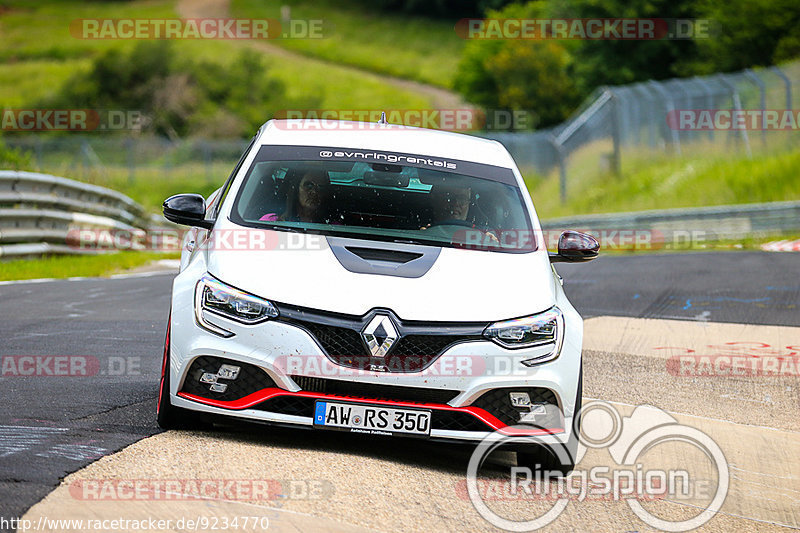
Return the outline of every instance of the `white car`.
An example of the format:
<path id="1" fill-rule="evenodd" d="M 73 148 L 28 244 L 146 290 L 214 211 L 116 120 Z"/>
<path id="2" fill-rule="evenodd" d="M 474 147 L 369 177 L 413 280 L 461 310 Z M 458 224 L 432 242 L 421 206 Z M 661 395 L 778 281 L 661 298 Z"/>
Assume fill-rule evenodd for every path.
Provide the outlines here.
<path id="1" fill-rule="evenodd" d="M 548 253 L 530 195 L 510 154 L 497 142 L 460 134 L 391 125 L 341 122 L 333 130 L 300 121 L 269 121 L 259 130 L 223 187 L 207 203 L 197 194 L 179 194 L 164 201 L 165 218 L 192 227 L 183 241 L 181 270 L 174 281 L 158 407 L 158 423 L 164 428 L 177 428 L 190 419 L 220 416 L 314 429 L 475 443 L 493 432 L 535 436 L 575 453 L 581 393 L 583 320 L 567 299 L 551 262 L 584 261 L 598 256 L 598 242 L 590 236 L 570 231 L 560 235 L 558 253 Z M 571 465 L 529 447 L 518 448 L 518 461 L 570 470 Z"/>

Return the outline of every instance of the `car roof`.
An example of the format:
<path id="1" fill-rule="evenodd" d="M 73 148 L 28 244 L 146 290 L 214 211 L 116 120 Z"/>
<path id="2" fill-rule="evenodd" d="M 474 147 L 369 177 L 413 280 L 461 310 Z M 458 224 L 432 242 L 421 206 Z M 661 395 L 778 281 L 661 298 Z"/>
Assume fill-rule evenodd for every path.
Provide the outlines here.
<path id="1" fill-rule="evenodd" d="M 286 145 L 335 147 L 378 150 L 399 153 L 422 155 L 474 162 L 504 167 L 515 168 L 512 158 L 502 144 L 496 141 L 458 133 L 408 126 L 350 121 L 303 119 L 292 119 L 288 120 L 270 120 L 265 124 L 257 141 L 259 145 Z"/>

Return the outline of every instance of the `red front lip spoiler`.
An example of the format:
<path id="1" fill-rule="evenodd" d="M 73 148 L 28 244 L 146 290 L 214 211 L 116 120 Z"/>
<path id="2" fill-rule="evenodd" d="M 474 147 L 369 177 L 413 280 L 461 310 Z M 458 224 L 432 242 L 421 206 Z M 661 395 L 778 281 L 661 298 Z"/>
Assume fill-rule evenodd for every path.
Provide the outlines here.
<path id="1" fill-rule="evenodd" d="M 528 436 L 557 434 L 563 432 L 563 428 L 541 428 L 521 429 L 508 426 L 484 409 L 470 406 L 462 407 L 454 407 L 444 404 L 405 402 L 344 396 L 303 391 L 292 392 L 282 389 L 273 387 L 263 389 L 237 400 L 225 401 L 210 399 L 184 392 L 179 392 L 178 397 L 216 407 L 234 410 L 246 409 L 265 401 L 280 396 L 303 397 L 317 399 L 347 401 L 345 402 L 365 403 L 397 407 L 422 408 L 436 410 L 467 413 L 482 421 L 493 429 L 507 435 L 521 435 Z"/>

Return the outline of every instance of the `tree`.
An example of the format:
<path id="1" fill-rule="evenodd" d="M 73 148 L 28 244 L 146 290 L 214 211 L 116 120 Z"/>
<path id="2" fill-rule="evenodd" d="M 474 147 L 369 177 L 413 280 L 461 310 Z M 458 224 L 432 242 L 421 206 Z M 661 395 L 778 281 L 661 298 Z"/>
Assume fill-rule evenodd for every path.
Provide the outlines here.
<path id="1" fill-rule="evenodd" d="M 364 9 L 373 9 L 377 8 L 384 11 L 398 12 L 433 17 L 459 18 L 474 17 L 480 17 L 486 11 L 490 9 L 499 9 L 515 0 L 356 0 L 363 5 Z"/>
<path id="2" fill-rule="evenodd" d="M 470 40 L 466 45 L 454 84 L 456 89 L 469 101 L 488 109 L 520 110 L 532 112 L 537 119 L 536 127 L 543 127 L 555 124 L 565 119 L 581 99 L 575 81 L 571 56 L 564 44 L 553 40 L 489 40 Z M 489 11 L 487 18 L 506 19 L 542 18 L 546 13 L 546 2 L 535 1 L 524 5 L 512 5 L 498 12 Z"/>
<path id="3" fill-rule="evenodd" d="M 46 103 L 41 107 L 57 107 L 114 108 L 140 111 L 148 118 L 150 131 L 174 138 L 198 133 L 206 137 L 247 137 L 278 109 L 313 107 L 319 102 L 313 98 L 300 102 L 287 99 L 283 82 L 272 76 L 264 59 L 259 53 L 249 49 L 243 50 L 229 65 L 178 58 L 174 55 L 172 44 L 166 41 L 141 42 L 127 53 L 117 49 L 111 49 L 96 57 L 89 72 L 78 72 L 68 79 L 54 100 Z"/>
<path id="4" fill-rule="evenodd" d="M 697 43 L 691 39 L 655 39 L 651 40 L 587 39 L 575 41 L 571 50 L 574 57 L 574 70 L 581 95 L 587 96 L 596 88 L 603 85 L 619 85 L 652 79 L 665 79 L 685 74 L 684 63 L 693 60 L 697 54 Z M 697 12 L 694 0 L 564 0 L 557 3 L 552 1 L 551 15 L 555 18 L 622 19 L 696 19 Z"/>
<path id="5" fill-rule="evenodd" d="M 800 56 L 800 4 L 795 0 L 731 0 L 723 3 L 718 1 L 704 0 L 699 5 L 699 16 L 711 20 L 717 30 L 710 38 L 696 40 L 701 54 L 694 66 L 695 72 L 708 73 L 720 71 L 733 71 L 755 66 L 767 66 L 786 61 Z"/>

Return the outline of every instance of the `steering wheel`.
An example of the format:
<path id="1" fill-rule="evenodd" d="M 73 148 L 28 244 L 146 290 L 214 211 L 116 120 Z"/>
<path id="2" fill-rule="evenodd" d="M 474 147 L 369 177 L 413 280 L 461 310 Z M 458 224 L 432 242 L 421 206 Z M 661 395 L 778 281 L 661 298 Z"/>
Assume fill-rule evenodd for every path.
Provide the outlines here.
<path id="1" fill-rule="evenodd" d="M 438 226 L 461 226 L 471 228 L 473 227 L 473 224 L 465 220 L 457 219 L 449 219 L 431 224 L 431 227 Z"/>

